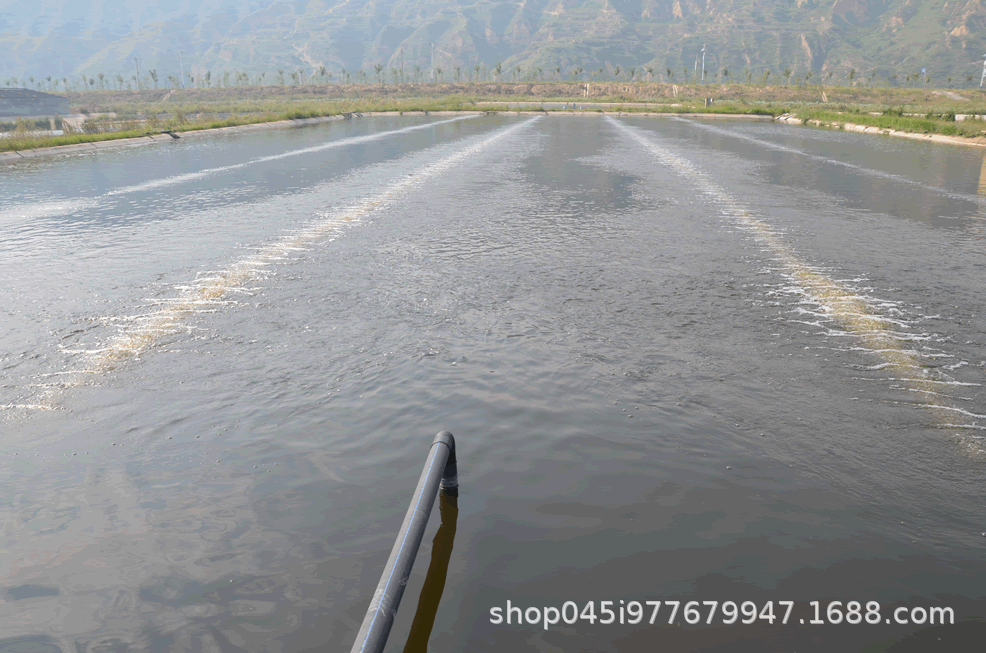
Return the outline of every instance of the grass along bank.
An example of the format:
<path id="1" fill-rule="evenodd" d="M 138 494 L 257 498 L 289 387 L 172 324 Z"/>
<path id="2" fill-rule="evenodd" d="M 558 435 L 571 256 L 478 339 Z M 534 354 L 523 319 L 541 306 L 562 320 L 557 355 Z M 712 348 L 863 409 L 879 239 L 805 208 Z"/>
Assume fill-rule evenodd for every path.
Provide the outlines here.
<path id="1" fill-rule="evenodd" d="M 17 131 L 8 136 L 0 138 L 0 152 L 23 151 L 51 147 L 142 137 L 154 133 L 160 133 L 160 131 L 150 131 L 146 129 L 126 129 L 107 133 L 50 135 L 46 133 L 29 131 L 23 132 Z"/>
<path id="2" fill-rule="evenodd" d="M 188 101 L 172 104 L 159 100 L 140 105 L 129 103 L 97 105 L 84 110 L 95 115 L 83 124 L 84 130 L 73 133 L 70 125 L 63 121 L 64 136 L 26 129 L 18 129 L 0 140 L 0 152 L 21 151 L 52 147 L 140 137 L 167 132 L 183 132 L 358 113 L 462 111 L 511 111 L 506 102 L 486 101 L 465 97 L 435 98 L 381 98 L 371 97 L 342 100 L 304 100 L 273 98 L 259 100 L 234 98 L 217 101 Z M 705 108 L 700 100 L 693 99 L 689 102 L 638 107 L 615 102 L 607 104 L 605 111 L 629 113 L 697 113 L 748 114 L 777 116 L 785 112 L 786 108 L 755 106 L 727 103 Z"/>
<path id="3" fill-rule="evenodd" d="M 240 86 L 170 89 L 146 89 L 139 92 L 120 90 L 92 90 L 66 93 L 71 105 L 100 111 L 149 106 L 158 103 L 174 106 L 229 106 L 235 103 L 252 106 L 262 103 L 286 104 L 316 100 L 397 101 L 411 99 L 448 101 L 452 100 L 521 101 L 543 100 L 548 101 L 695 103 L 712 96 L 717 102 L 753 105 L 837 107 L 841 105 L 874 109 L 890 106 L 906 106 L 909 111 L 923 114 L 930 110 L 954 110 L 958 113 L 978 113 L 967 109 L 973 106 L 986 107 L 986 93 L 979 89 L 946 90 L 920 87 L 879 87 L 858 83 L 850 86 L 784 83 L 761 84 L 732 82 L 699 84 L 687 82 L 544 81 L 540 82 L 497 82 L 386 84 L 341 84 L 333 83 L 275 86 Z"/>
<path id="4" fill-rule="evenodd" d="M 849 124 L 862 125 L 887 130 L 918 134 L 933 134 L 970 139 L 981 138 L 986 134 L 986 121 L 981 118 L 968 118 L 957 122 L 955 113 L 951 111 L 943 112 L 930 111 L 923 116 L 907 114 L 903 108 L 889 108 L 876 115 L 858 110 L 837 111 L 807 108 L 796 110 L 795 115 L 802 123 L 828 127 L 842 127 Z"/>
<path id="5" fill-rule="evenodd" d="M 85 132 L 55 136 L 27 129 L 18 130 L 0 139 L 0 151 L 17 151 L 145 136 L 166 131 L 182 132 L 352 113 L 481 110 L 508 111 L 507 103 L 525 103 L 530 111 L 539 101 L 586 104 L 585 111 L 610 111 L 626 113 L 696 113 L 769 115 L 775 117 L 794 111 L 800 120 L 822 125 L 861 124 L 889 130 L 970 138 L 978 137 L 986 126 L 979 121 L 957 122 L 948 118 L 957 114 L 986 114 L 986 94 L 965 90 L 963 96 L 926 89 L 903 89 L 782 85 L 763 87 L 747 84 L 684 85 L 647 83 L 577 83 L 557 82 L 536 84 L 423 84 L 392 86 L 360 85 L 206 88 L 133 92 L 87 91 L 67 94 L 75 111 L 93 116 L 82 124 Z M 714 98 L 715 104 L 705 107 L 704 98 Z M 901 107 L 892 111 L 881 107 Z"/>
<path id="6" fill-rule="evenodd" d="M 19 129 L 0 139 L 0 152 L 18 151 L 140 137 L 166 132 L 185 132 L 263 123 L 341 115 L 349 113 L 445 111 L 478 110 L 475 106 L 465 106 L 458 98 L 450 101 L 408 99 L 406 100 L 372 101 L 351 100 L 331 102 L 285 103 L 281 102 L 233 103 L 229 106 L 215 105 L 208 106 L 194 105 L 163 107 L 152 105 L 146 107 L 144 113 L 125 112 L 123 116 L 118 115 L 97 117 L 84 123 L 85 131 L 72 133 L 70 125 L 63 123 L 64 136 L 25 129 Z M 162 108 L 171 109 L 170 113 L 162 112 Z M 483 110 L 505 109 L 500 107 L 488 109 Z"/>

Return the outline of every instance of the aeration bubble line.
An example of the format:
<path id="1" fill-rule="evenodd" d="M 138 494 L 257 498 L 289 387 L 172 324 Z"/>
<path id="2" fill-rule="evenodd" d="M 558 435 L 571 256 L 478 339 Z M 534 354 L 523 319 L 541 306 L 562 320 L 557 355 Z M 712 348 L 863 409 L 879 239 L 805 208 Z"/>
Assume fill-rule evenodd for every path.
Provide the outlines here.
<path id="1" fill-rule="evenodd" d="M 688 160 L 657 144 L 634 129 L 611 117 L 606 117 L 616 128 L 650 152 L 660 163 L 687 178 L 705 195 L 721 207 L 720 212 L 742 229 L 749 232 L 778 258 L 782 265 L 782 273 L 798 286 L 810 301 L 820 306 L 848 333 L 863 343 L 867 350 L 885 362 L 879 367 L 896 371 L 913 390 L 941 393 L 941 380 L 914 378 L 917 371 L 928 375 L 927 369 L 912 348 L 887 327 L 889 323 L 868 301 L 816 268 L 802 261 L 767 222 L 755 216 L 706 173 Z M 934 413 L 940 427 L 955 428 L 953 421 L 957 412 L 976 418 L 986 417 L 937 403 L 929 393 L 928 399 L 918 404 Z M 966 436 L 964 442 L 971 452 L 982 453 L 981 439 L 977 436 Z M 979 425 L 971 424 L 960 428 L 974 430 Z"/>
<path id="2" fill-rule="evenodd" d="M 131 193 L 166 186 L 183 183 L 218 173 L 236 170 L 260 163 L 273 161 L 295 156 L 385 139 L 396 135 L 425 129 L 474 117 L 470 115 L 419 125 L 412 126 L 381 132 L 331 141 L 317 145 L 249 160 L 238 164 L 207 169 L 199 171 L 151 181 L 110 191 L 105 195 L 110 196 Z"/>
<path id="3" fill-rule="evenodd" d="M 60 387 L 80 385 L 86 375 L 108 372 L 145 351 L 163 337 L 179 333 L 186 329 L 185 321 L 205 307 L 223 303 L 226 296 L 242 289 L 244 285 L 263 277 L 265 268 L 288 257 L 289 253 L 304 249 L 320 239 L 337 233 L 343 228 L 358 222 L 366 216 L 391 205 L 403 195 L 435 177 L 454 168 L 539 119 L 536 117 L 501 130 L 413 173 L 402 175 L 375 195 L 336 212 L 321 217 L 304 228 L 286 236 L 233 263 L 224 269 L 210 271 L 209 276 L 198 279 L 198 283 L 176 285 L 177 296 L 155 301 L 161 305 L 161 310 L 141 315 L 139 320 L 129 320 L 129 324 L 100 348 L 85 352 L 84 367 L 67 373 L 74 378 Z M 51 406 L 56 397 L 54 389 L 31 405 Z"/>
<path id="4" fill-rule="evenodd" d="M 249 160 L 241 163 L 196 171 L 148 181 L 112 190 L 101 196 L 85 199 L 56 199 L 45 202 L 34 202 L 29 204 L 12 206 L 0 209 L 0 227 L 6 222 L 31 218 L 43 218 L 70 214 L 98 207 L 102 199 L 106 198 L 186 183 L 216 174 L 240 169 L 257 164 L 342 147 L 350 146 L 389 138 L 397 135 L 430 128 L 475 117 L 473 114 L 429 123 L 336 140 L 304 148 Z"/>
<path id="5" fill-rule="evenodd" d="M 900 183 L 917 187 L 952 198 L 976 203 L 981 205 L 986 204 L 986 198 L 974 195 L 952 191 L 941 187 L 925 183 L 899 175 L 861 166 L 853 163 L 806 152 L 798 149 L 760 139 L 696 121 L 676 118 L 681 121 L 704 130 L 751 143 L 766 148 L 802 156 L 814 160 L 850 169 L 855 172 L 885 179 Z"/>

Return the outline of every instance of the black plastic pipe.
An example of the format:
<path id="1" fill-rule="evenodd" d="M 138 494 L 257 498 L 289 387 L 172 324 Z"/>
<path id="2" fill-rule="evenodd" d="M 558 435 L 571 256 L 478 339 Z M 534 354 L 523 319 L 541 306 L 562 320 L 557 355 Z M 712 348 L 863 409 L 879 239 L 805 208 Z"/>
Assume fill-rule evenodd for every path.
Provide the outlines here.
<path id="1" fill-rule="evenodd" d="M 392 626 L 432 509 L 439 487 L 451 493 L 458 487 L 455 442 L 452 434 L 446 430 L 436 435 L 404 520 L 353 647 L 350 653 L 382 653 Z"/>
<path id="2" fill-rule="evenodd" d="M 433 541 L 431 559 L 420 594 L 418 604 L 403 651 L 403 653 L 428 653 L 428 644 L 434 623 L 444 590 L 455 537 L 457 522 L 457 496 L 449 492 L 439 492 L 440 525 Z"/>

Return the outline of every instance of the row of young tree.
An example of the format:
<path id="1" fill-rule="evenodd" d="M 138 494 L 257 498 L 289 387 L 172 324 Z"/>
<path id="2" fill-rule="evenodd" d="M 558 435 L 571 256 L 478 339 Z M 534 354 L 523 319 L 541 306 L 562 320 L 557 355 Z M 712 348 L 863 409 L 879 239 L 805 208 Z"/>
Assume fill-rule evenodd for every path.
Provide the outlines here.
<path id="1" fill-rule="evenodd" d="M 500 62 L 491 67 L 481 63 L 470 66 L 453 65 L 451 71 L 439 66 L 427 72 L 416 64 L 408 70 L 375 64 L 372 69 L 342 70 L 335 74 L 322 65 L 315 69 L 300 68 L 290 71 L 281 68 L 273 72 L 225 71 L 214 76 L 210 71 L 194 75 L 168 75 L 161 80 L 156 69 L 149 70 L 138 79 L 136 73 L 126 77 L 120 73 L 36 78 L 32 76 L 22 78 L 8 77 L 5 84 L 9 87 L 18 86 L 46 91 L 131 90 L 155 88 L 216 88 L 258 86 L 279 86 L 340 83 L 345 84 L 397 84 L 431 82 L 528 82 L 541 81 L 650 82 L 655 81 L 655 66 L 601 67 L 591 72 L 580 66 L 574 66 L 564 72 L 561 66 L 550 68 L 532 67 L 525 70 L 519 65 L 506 68 Z M 728 67 L 712 71 L 684 66 L 679 73 L 670 67 L 657 72 L 657 81 L 672 83 L 738 83 L 768 85 L 774 73 L 769 67 L 755 75 L 750 68 L 745 68 L 739 81 Z M 830 71 L 818 76 L 816 84 L 863 86 L 881 85 L 911 87 L 932 86 L 933 75 L 918 72 L 901 75 L 896 73 L 880 78 L 875 71 L 862 76 L 852 67 L 843 78 Z M 779 72 L 785 85 L 808 86 L 816 74 L 810 70 L 798 72 L 786 67 Z M 965 74 L 966 86 L 974 86 L 974 74 Z M 948 74 L 944 80 L 949 88 L 957 78 Z"/>

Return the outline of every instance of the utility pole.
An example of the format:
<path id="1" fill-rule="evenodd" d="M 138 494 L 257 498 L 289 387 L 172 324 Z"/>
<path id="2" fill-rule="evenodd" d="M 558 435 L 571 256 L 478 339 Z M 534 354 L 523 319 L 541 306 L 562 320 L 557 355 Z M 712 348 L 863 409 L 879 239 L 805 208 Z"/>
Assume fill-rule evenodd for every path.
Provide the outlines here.
<path id="1" fill-rule="evenodd" d="M 702 53 L 702 67 L 703 67 L 702 71 L 701 80 L 704 85 L 705 68 L 705 64 L 706 46 L 707 45 L 703 44 Z"/>
<path id="2" fill-rule="evenodd" d="M 180 65 L 180 83 L 182 88 L 184 88 L 185 87 L 183 71 L 182 57 L 182 53 L 181 51 L 178 53 Z"/>
<path id="3" fill-rule="evenodd" d="M 698 82 L 698 54 L 696 54 L 694 69 L 694 81 Z"/>
<path id="4" fill-rule="evenodd" d="M 134 59 L 135 63 L 136 73 L 137 90 L 139 93 L 141 89 L 140 86 L 140 76 L 139 65 L 137 57 L 135 55 Z"/>
<path id="5" fill-rule="evenodd" d="M 431 70 L 430 77 L 432 82 L 434 82 L 435 69 L 434 62 L 435 45 L 433 42 L 431 45 Z"/>

